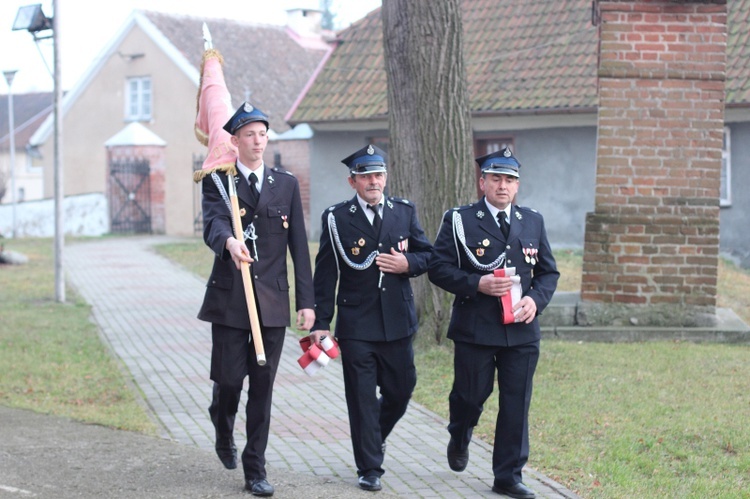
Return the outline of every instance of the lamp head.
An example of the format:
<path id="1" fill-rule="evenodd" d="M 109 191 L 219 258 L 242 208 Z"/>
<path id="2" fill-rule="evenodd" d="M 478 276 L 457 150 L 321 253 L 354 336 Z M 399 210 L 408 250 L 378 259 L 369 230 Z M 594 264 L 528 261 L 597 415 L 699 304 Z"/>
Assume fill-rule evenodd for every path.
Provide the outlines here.
<path id="1" fill-rule="evenodd" d="M 52 19 L 45 16 L 42 10 L 41 4 L 34 4 L 20 7 L 17 13 L 16 18 L 13 24 L 12 30 L 26 30 L 32 33 L 52 29 Z"/>

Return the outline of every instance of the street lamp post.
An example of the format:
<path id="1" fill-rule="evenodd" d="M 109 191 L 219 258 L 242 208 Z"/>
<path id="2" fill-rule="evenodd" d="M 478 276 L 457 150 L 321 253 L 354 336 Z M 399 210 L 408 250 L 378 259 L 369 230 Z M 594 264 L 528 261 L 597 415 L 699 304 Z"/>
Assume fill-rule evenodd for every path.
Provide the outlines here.
<path id="1" fill-rule="evenodd" d="M 12 237 L 17 238 L 17 225 L 16 210 L 17 200 L 15 162 L 15 138 L 14 115 L 14 109 L 12 85 L 17 70 L 9 70 L 2 72 L 7 83 L 8 89 L 9 139 L 9 151 L 11 178 L 12 210 Z"/>
<path id="2" fill-rule="evenodd" d="M 59 45 L 60 33 L 59 0 L 53 0 L 54 18 L 47 18 L 44 14 L 40 4 L 29 5 L 20 7 L 13 25 L 13 30 L 27 30 L 33 35 L 35 42 L 49 37 L 38 37 L 37 32 L 52 29 L 54 76 L 54 194 L 55 248 L 55 284 L 56 300 L 61 303 L 65 303 L 65 287 L 63 261 L 64 237 L 63 208 L 64 195 L 63 184 L 62 149 L 62 91 L 60 79 L 60 49 Z"/>

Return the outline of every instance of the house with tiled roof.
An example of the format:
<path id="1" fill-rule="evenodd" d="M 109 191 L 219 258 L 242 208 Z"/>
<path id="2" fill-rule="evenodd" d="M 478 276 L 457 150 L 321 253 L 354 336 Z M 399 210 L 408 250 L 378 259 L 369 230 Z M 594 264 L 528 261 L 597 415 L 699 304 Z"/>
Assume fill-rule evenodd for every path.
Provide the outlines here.
<path id="1" fill-rule="evenodd" d="M 472 119 L 475 158 L 508 143 L 523 165 L 518 202 L 544 213 L 550 240 L 558 246 L 577 247 L 583 246 L 586 214 L 594 209 L 596 175 L 598 30 L 592 22 L 592 2 L 587 0 L 516 2 L 508 0 L 462 0 L 465 63 Z M 314 216 L 333 203 L 350 198 L 352 193 L 341 179 L 345 172 L 340 159 L 369 141 L 388 147 L 387 95 L 380 10 L 375 11 L 337 35 L 336 47 L 287 118 L 290 124 L 307 123 L 313 130 L 311 165 L 311 210 Z M 750 266 L 750 237 L 743 214 L 750 210 L 750 200 L 743 187 L 750 183 L 750 0 L 729 1 L 725 118 L 725 141 L 721 196 L 721 250 L 736 255 Z M 313 221 L 312 231 L 321 232 Z M 393 193 L 407 198 L 410 193 Z"/>
<path id="2" fill-rule="evenodd" d="M 175 235 L 192 235 L 200 231 L 200 186 L 193 182 L 193 170 L 200 167 L 207 148 L 194 135 L 201 62 L 204 48 L 202 25 L 204 21 L 211 32 L 214 47 L 223 55 L 225 80 L 235 108 L 247 99 L 270 116 L 271 140 L 264 159 L 268 165 L 280 165 L 298 176 L 303 189 L 307 184 L 307 145 L 310 131 L 304 124 L 294 129 L 286 123 L 285 116 L 330 48 L 318 21 L 323 13 L 290 8 L 288 26 L 264 25 L 225 19 L 210 19 L 146 11 L 134 11 L 63 100 L 63 136 L 64 192 L 65 197 L 88 193 L 104 193 L 108 198 L 113 230 L 154 232 Z M 51 117 L 39 127 L 28 142 L 38 153 L 44 168 L 44 196 L 52 197 L 54 127 Z M 123 175 L 122 154 L 145 159 L 149 173 L 138 177 L 143 168 L 138 161 L 127 163 L 133 172 Z M 148 215 L 141 222 L 129 225 L 118 218 L 129 214 L 136 216 Z"/>
<path id="3" fill-rule="evenodd" d="M 13 101 L 14 152 L 13 165 L 11 165 L 9 117 L 10 96 L 7 94 L 0 96 L 0 155 L 0 193 L 5 193 L 0 196 L 0 204 L 18 203 L 37 200 L 43 198 L 42 169 L 37 158 L 27 150 L 26 146 L 31 136 L 52 111 L 53 107 L 53 94 L 49 92 L 36 92 L 12 95 Z M 15 198 L 10 191 L 15 183 Z M 12 178 L 11 166 L 15 170 L 15 178 Z"/>

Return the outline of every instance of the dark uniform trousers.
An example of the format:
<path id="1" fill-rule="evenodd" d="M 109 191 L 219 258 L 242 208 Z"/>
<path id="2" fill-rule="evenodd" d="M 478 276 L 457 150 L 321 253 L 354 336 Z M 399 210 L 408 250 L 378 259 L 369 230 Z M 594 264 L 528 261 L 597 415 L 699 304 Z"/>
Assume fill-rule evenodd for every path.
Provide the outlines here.
<path id="1" fill-rule="evenodd" d="M 417 379 L 412 344 L 413 335 L 399 340 L 375 342 L 346 339 L 338 340 L 341 352 L 347 403 L 355 464 L 362 474 L 374 474 L 380 476 L 384 473 L 382 465 L 384 459 L 382 445 L 398 421 L 405 413 Z M 375 393 L 380 386 L 380 397 Z"/>
<path id="2" fill-rule="evenodd" d="M 261 328 L 267 362 L 267 366 L 259 366 L 255 358 L 254 346 L 250 343 L 248 330 L 213 324 L 212 329 L 213 350 L 212 354 L 211 377 L 214 381 L 212 402 L 209 408 L 209 413 L 220 437 L 228 438 L 232 436 L 243 387 L 244 377 L 249 376 L 248 401 L 246 405 L 246 428 L 247 444 L 242 454 L 243 469 L 247 477 L 265 477 L 265 452 L 269 435 L 272 401 L 272 390 L 277 371 L 285 336 L 285 327 Z"/>
<path id="3" fill-rule="evenodd" d="M 521 481 L 521 471 L 529 456 L 529 447 L 527 423 L 532 393 L 532 381 L 539 357 L 539 341 L 522 345 L 501 347 L 471 344 L 457 341 L 454 345 L 454 383 L 449 397 L 450 419 L 448 431 L 461 449 L 467 447 L 471 439 L 473 428 L 477 425 L 485 403 L 493 391 L 496 369 L 499 392 L 499 411 L 496 423 L 493 457 L 493 470 L 495 479 L 510 486 Z"/>

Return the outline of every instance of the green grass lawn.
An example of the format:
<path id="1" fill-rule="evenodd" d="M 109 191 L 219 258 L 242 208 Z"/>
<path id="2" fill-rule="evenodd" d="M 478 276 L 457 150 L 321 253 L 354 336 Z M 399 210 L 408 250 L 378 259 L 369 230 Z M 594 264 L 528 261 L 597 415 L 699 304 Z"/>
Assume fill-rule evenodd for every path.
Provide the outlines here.
<path id="1" fill-rule="evenodd" d="M 750 345 L 696 344 L 676 341 L 620 344 L 543 341 L 530 417 L 531 455 L 529 465 L 587 498 L 706 498 L 750 498 L 750 373 Z M 154 431 L 148 416 L 140 407 L 119 367 L 99 340 L 94 326 L 88 320 L 90 309 L 69 291 L 69 304 L 55 304 L 51 240 L 17 240 L 6 247 L 29 255 L 30 264 L 18 267 L 0 266 L 0 404 L 28 408 L 120 428 Z M 417 339 L 418 382 L 414 400 L 447 419 L 447 397 L 452 381 L 452 344 L 435 345 L 426 334 Z M 722 260 L 719 267 L 718 306 L 733 308 L 746 322 L 750 322 L 750 273 Z M 208 275 L 213 256 L 199 239 L 158 247 L 159 251 L 205 279 Z M 581 253 L 561 250 L 555 254 L 562 274 L 559 291 L 577 291 L 580 286 Z M 492 443 L 497 405 L 496 395 L 490 399 L 474 435 Z M 315 256 L 316 246 L 311 244 L 311 259 Z"/>
<path id="2" fill-rule="evenodd" d="M 96 326 L 89 320 L 91 308 L 71 290 L 66 290 L 67 302 L 63 304 L 55 302 L 53 240 L 29 238 L 3 242 L 6 248 L 26 255 L 30 261 L 24 265 L 0 265 L 0 386 L 0 404 L 63 416 L 116 428 L 155 434 L 156 428 L 120 364 L 101 341 Z"/>

